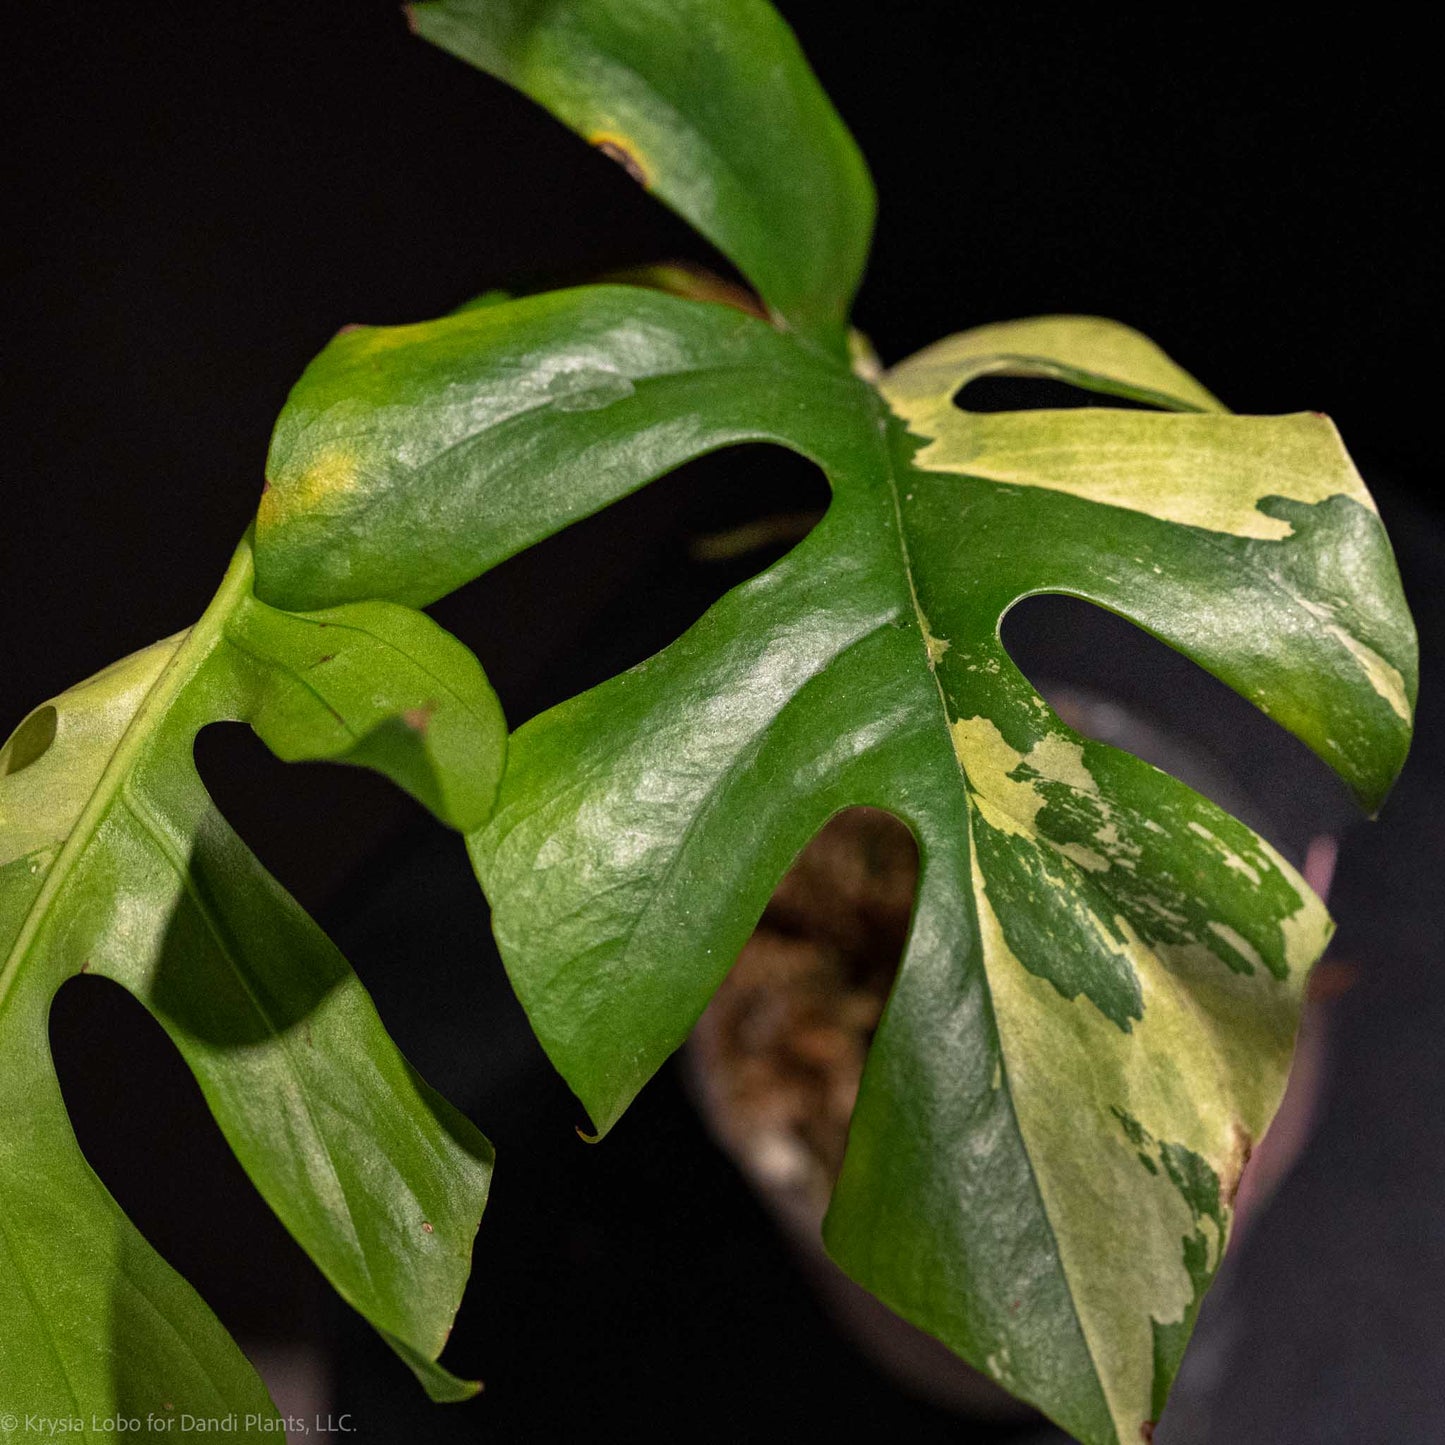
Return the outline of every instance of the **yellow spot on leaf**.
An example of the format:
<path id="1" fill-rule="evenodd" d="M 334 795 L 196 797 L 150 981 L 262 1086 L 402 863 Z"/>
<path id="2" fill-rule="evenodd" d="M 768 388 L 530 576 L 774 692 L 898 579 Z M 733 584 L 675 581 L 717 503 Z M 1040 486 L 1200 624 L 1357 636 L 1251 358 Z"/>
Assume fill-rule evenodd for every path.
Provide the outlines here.
<path id="1" fill-rule="evenodd" d="M 294 477 L 278 479 L 263 494 L 257 516 L 264 526 L 283 516 L 309 512 L 326 512 L 330 501 L 354 489 L 360 477 L 360 467 L 354 452 L 344 447 L 333 447 L 317 452 Z"/>

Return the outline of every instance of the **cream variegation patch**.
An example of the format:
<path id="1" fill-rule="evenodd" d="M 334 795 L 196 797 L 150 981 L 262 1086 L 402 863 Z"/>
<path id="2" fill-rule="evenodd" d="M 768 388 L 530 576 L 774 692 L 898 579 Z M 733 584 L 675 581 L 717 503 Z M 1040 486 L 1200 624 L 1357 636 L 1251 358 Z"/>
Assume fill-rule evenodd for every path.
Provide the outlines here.
<path id="1" fill-rule="evenodd" d="M 1078 1317 L 1121 1440 L 1136 1440 L 1153 1401 L 1154 1326 L 1179 1323 L 1197 1297 L 1184 1252 L 1185 1237 L 1210 1241 L 1209 1271 L 1216 1267 L 1224 1243 L 1212 1221 L 1202 1219 L 1159 1160 L 1144 1160 L 1120 1119 L 1157 1142 L 1193 1152 L 1216 1172 L 1226 1212 L 1251 1141 L 1263 1135 L 1285 1085 L 1304 980 L 1331 930 L 1326 910 L 1285 860 L 1262 840 L 1246 860 L 1202 824 L 1194 824 L 1199 847 L 1220 851 L 1225 864 L 1259 885 L 1266 871 L 1279 873 L 1294 887 L 1299 907 L 1279 924 L 1287 976 L 1276 978 L 1254 945 L 1225 920 L 1208 921 L 1190 941 L 1149 946 L 1123 915 L 1088 907 L 1098 941 L 1123 961 L 1140 985 L 1141 1015 L 1126 1032 L 1083 993 L 1070 997 L 1014 955 L 990 899 L 976 849 L 972 868 L 986 971 L 1003 1053 L 1002 1077 L 1009 1089 Z M 1090 873 L 1135 862 L 1076 739 L 1049 733 L 1025 753 L 1009 744 L 992 720 L 978 715 L 951 723 L 953 743 L 979 819 L 1027 846 L 1048 846 Z M 1053 842 L 1038 830 L 1050 782 L 1088 795 L 1103 819 L 1089 847 Z M 1228 966 L 1227 953 L 1251 965 L 1247 974 Z"/>
<path id="2" fill-rule="evenodd" d="M 893 369 L 890 383 L 929 395 L 946 389 L 951 395 L 972 380 L 987 374 L 1044 377 L 1102 389 L 1124 388 L 1142 397 L 1157 398 L 1159 404 L 1197 411 L 1225 411 L 1219 401 L 1145 335 L 1121 323 L 1097 316 L 1047 315 L 981 326 L 940 339 Z"/>
<path id="3" fill-rule="evenodd" d="M 1329 418 L 1312 412 L 1272 417 L 1230 415 L 1142 336 L 1104 322 L 1096 335 L 1087 329 L 1093 318 L 1039 318 L 950 337 L 888 371 L 880 387 L 889 404 L 923 445 L 912 460 L 916 468 L 1062 492 L 1189 526 L 1249 538 L 1277 540 L 1293 534 L 1289 520 L 1261 511 L 1258 503 L 1271 496 L 1312 505 L 1342 494 L 1373 510 L 1373 502 Z M 990 371 L 1063 377 L 1091 375 L 1101 382 L 1128 385 L 1202 410 L 1183 412 L 1145 412 L 1100 408 L 992 413 L 965 412 L 953 403 L 964 383 Z M 1042 349 L 1051 344 L 1059 351 L 1053 358 Z"/>
<path id="4" fill-rule="evenodd" d="M 1330 635 L 1346 649 L 1365 675 L 1374 690 L 1405 723 L 1412 723 L 1413 711 L 1403 674 L 1374 650 L 1336 621 L 1333 609 L 1321 603 L 1301 598 L 1301 605 L 1322 623 Z"/>
<path id="5" fill-rule="evenodd" d="M 1196 1297 L 1184 1257 L 1183 1240 L 1201 1227 L 1189 1203 L 1165 1170 L 1147 1167 L 1118 1122 L 1125 1114 L 1158 1142 L 1185 1147 L 1210 1164 L 1221 1181 L 1222 1210 L 1234 1194 L 1247 1142 L 1263 1134 L 1284 1088 L 1305 972 L 1298 951 L 1288 980 L 1276 981 L 1263 967 L 1244 978 L 1220 964 L 1183 970 L 1167 966 L 1118 915 L 1098 936 L 1126 959 L 1141 983 L 1143 1017 L 1125 1034 L 1082 995 L 1072 1000 L 1022 966 L 1007 944 L 975 855 L 973 878 L 987 975 L 1003 1054 L 1003 1070 L 1080 1323 L 1121 1440 L 1134 1440 L 1152 1413 L 1154 1325 L 1180 1322 Z M 1322 905 L 1301 885 L 1301 907 L 1287 937 L 1321 942 L 1328 928 Z M 1209 1269 L 1216 1267 L 1223 1240 L 1212 1236 Z"/>
<path id="6" fill-rule="evenodd" d="M 1025 836 L 1044 844 L 1087 871 L 1101 873 L 1116 865 L 1133 870 L 1139 847 L 1123 839 L 1110 816 L 1111 810 L 1085 763 L 1080 742 L 1052 732 L 1041 737 L 1026 754 L 1009 745 L 992 719 L 977 716 L 952 722 L 950 728 L 955 753 L 968 781 L 973 802 L 987 822 L 998 831 Z M 1093 835 L 1093 846 L 1077 841 L 1056 841 L 1038 831 L 1036 818 L 1047 802 L 1039 784 L 1060 783 L 1079 793 L 1089 795 L 1105 820 Z M 1028 775 L 1020 778 L 1013 775 L 1021 770 Z"/>

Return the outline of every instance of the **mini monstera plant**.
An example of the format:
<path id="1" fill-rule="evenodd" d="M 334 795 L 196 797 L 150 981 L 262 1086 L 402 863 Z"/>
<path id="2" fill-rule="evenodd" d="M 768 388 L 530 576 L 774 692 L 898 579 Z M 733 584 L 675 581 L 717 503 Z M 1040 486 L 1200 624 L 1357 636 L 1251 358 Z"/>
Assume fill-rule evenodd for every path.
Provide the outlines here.
<path id="1" fill-rule="evenodd" d="M 371 1321 L 439 1400 L 473 1393 L 437 1363 L 464 1284 L 493 1161 L 485 1139 L 410 1070 L 342 956 L 233 835 L 198 780 L 191 745 L 211 721 L 245 720 L 281 758 L 343 761 L 383 771 L 465 836 L 512 982 L 545 1049 L 604 1135 L 701 1014 L 793 856 L 833 813 L 861 803 L 892 811 L 914 832 L 921 868 L 910 938 L 868 1060 L 824 1240 L 852 1278 L 1090 1445 L 1147 1439 L 1225 1244 L 1239 1174 L 1281 1096 L 1304 981 L 1332 928 L 1322 905 L 1271 846 L 1169 775 L 1063 725 L 1000 645 L 1000 618 L 1026 594 L 1066 592 L 1116 611 L 1197 661 L 1311 746 L 1373 810 L 1402 766 L 1416 688 L 1413 633 L 1381 522 L 1331 423 L 1322 415 L 1236 416 L 1139 333 L 1107 320 L 1062 316 L 980 326 L 882 371 L 847 319 L 869 246 L 875 199 L 866 166 L 783 22 L 762 0 L 438 0 L 412 13 L 420 34 L 531 95 L 698 228 L 752 289 L 662 268 L 616 283 L 479 303 L 417 326 L 346 328 L 305 371 L 279 417 L 257 516 L 202 618 L 31 712 L 0 754 L 0 1404 L 0 1438 L 18 1439 L 27 1413 L 84 1419 L 93 1440 L 123 1433 L 114 1418 L 236 1417 L 238 1438 L 271 1438 L 278 1419 L 260 1381 L 203 1303 L 142 1239 L 86 1164 L 67 1120 L 46 1041 L 50 997 L 69 975 L 100 973 L 127 987 L 167 1029 L 256 1187 L 343 1297 Z M 510 737 L 478 663 L 420 609 L 526 547 L 706 451 L 758 440 L 794 449 L 827 474 L 833 502 L 809 536 L 652 659 L 535 719 Z M 1097 407 L 1002 414 L 968 410 L 968 383 L 992 373 L 1059 379 L 1099 395 Z"/>

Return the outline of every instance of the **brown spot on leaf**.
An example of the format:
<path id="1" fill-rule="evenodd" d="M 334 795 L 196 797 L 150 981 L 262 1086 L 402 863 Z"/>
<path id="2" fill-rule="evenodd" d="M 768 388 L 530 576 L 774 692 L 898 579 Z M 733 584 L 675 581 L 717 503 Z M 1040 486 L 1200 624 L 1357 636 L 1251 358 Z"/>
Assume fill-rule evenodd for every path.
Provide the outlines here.
<path id="1" fill-rule="evenodd" d="M 434 1233 L 434 1226 L 429 1222 L 423 1220 L 422 1225 L 423 1231 L 429 1234 Z"/>
<path id="2" fill-rule="evenodd" d="M 326 654 L 317 659 L 317 665 L 327 663 L 335 659 L 335 654 Z"/>
<path id="3" fill-rule="evenodd" d="M 598 133 L 588 138 L 589 144 L 623 168 L 634 181 L 646 189 L 650 187 L 650 177 L 641 160 L 625 139 L 609 133 Z"/>
<path id="4" fill-rule="evenodd" d="M 340 327 L 336 334 L 337 337 L 346 336 L 360 329 L 360 323 L 348 323 Z"/>
<path id="5" fill-rule="evenodd" d="M 1254 1140 L 1237 1120 L 1232 1124 L 1231 1150 L 1221 1175 L 1220 1186 L 1222 1202 L 1229 1208 L 1233 1209 L 1242 1176 L 1252 1154 Z"/>
<path id="6" fill-rule="evenodd" d="M 1155 1431 L 1155 1422 L 1149 1421 L 1144 1421 L 1140 1427 L 1140 1437 L 1143 1442 L 1150 1442 L 1153 1440 Z"/>
<path id="7" fill-rule="evenodd" d="M 82 964 L 79 971 L 82 974 L 88 974 L 90 971 L 92 966 L 91 962 L 88 958 Z"/>
<path id="8" fill-rule="evenodd" d="M 432 716 L 436 710 L 437 704 L 433 702 L 429 702 L 419 707 L 406 710 L 402 715 L 402 719 L 405 725 L 415 732 L 423 734 L 427 731 Z"/>

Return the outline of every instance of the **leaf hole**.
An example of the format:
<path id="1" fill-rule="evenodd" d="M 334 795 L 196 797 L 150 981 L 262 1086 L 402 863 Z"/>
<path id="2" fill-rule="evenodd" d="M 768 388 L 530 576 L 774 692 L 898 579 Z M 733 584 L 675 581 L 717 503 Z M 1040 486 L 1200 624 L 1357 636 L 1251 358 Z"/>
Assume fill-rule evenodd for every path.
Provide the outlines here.
<path id="1" fill-rule="evenodd" d="M 685 1078 L 710 1131 L 802 1252 L 814 1285 L 838 1310 L 843 1326 L 895 1386 L 971 1416 L 986 1414 L 1001 1421 L 1033 1419 L 1032 1411 L 983 1378 L 945 1348 L 862 1292 L 824 1255 L 818 1244 L 821 1223 L 841 1168 L 865 1061 L 899 969 L 915 904 L 919 870 L 919 852 L 912 831 L 889 811 L 855 806 L 834 815 L 805 845 L 773 894 L 754 933 L 701 1017 L 684 1051 Z"/>
<path id="2" fill-rule="evenodd" d="M 704 1115 L 729 1153 L 770 1203 L 819 1226 L 842 1162 L 864 1062 L 899 967 L 915 900 L 919 866 L 918 851 L 911 831 L 889 812 L 857 806 L 836 814 L 804 847 L 775 891 L 754 933 L 702 1016 L 688 1044 L 688 1064 Z"/>
<path id="3" fill-rule="evenodd" d="M 363 768 L 318 762 L 283 763 L 243 724 L 215 724 L 199 733 L 195 750 L 198 769 L 220 811 L 261 863 L 324 929 L 363 982 L 392 1038 L 418 1072 L 447 1098 L 466 1104 L 492 1086 L 507 1106 L 487 1110 L 488 1124 L 507 1112 L 517 1092 L 518 1070 L 553 1077 L 509 985 L 491 940 L 487 907 L 459 837 L 388 780 Z"/>
<path id="4" fill-rule="evenodd" d="M 1129 398 L 1096 392 L 1064 382 L 1048 378 L 993 374 L 978 377 L 968 382 L 952 399 L 956 408 L 969 412 L 999 412 L 1038 409 L 1070 409 L 1088 407 L 1107 407 L 1113 409 L 1156 410 L 1148 405 Z"/>
<path id="5" fill-rule="evenodd" d="M 407 830 L 435 826 L 421 806 L 390 781 L 363 768 L 324 762 L 286 763 L 276 758 L 248 726 L 220 722 L 200 730 L 193 750 L 198 771 L 218 809 L 260 861 L 314 917 L 324 912 L 358 866 L 389 838 Z"/>
<path id="6" fill-rule="evenodd" d="M 321 1277 L 257 1193 L 209 1113 L 197 1083 L 161 1027 L 125 989 L 108 979 L 92 975 L 69 979 L 57 992 L 50 1009 L 50 1045 L 65 1105 L 82 1154 L 125 1213 L 156 1250 L 193 1285 L 228 1328 L 244 1341 L 270 1347 L 315 1337 L 320 1332 L 325 1286 Z"/>
<path id="7" fill-rule="evenodd" d="M 1266 838 L 1298 867 L 1304 864 L 1312 838 L 1343 833 L 1359 816 L 1345 788 L 1325 764 L 1303 744 L 1202 667 L 1117 614 L 1089 602 L 1060 594 L 1025 598 L 1006 614 L 1002 629 L 1003 644 L 1017 666 L 1066 724 L 1085 736 L 1134 754 L 1196 790 Z"/>
<path id="8" fill-rule="evenodd" d="M 751 444 L 726 448 L 694 460 L 521 553 L 427 610 L 477 652 L 513 726 L 653 656 L 688 630 L 724 596 L 768 568 L 805 538 L 826 512 L 832 494 L 819 467 L 779 445 Z"/>
<path id="9" fill-rule="evenodd" d="M 33 711 L 18 727 L 0 752 L 0 776 L 14 775 L 34 763 L 48 751 L 56 736 L 58 724 L 57 710 L 53 705 L 47 704 Z"/>

